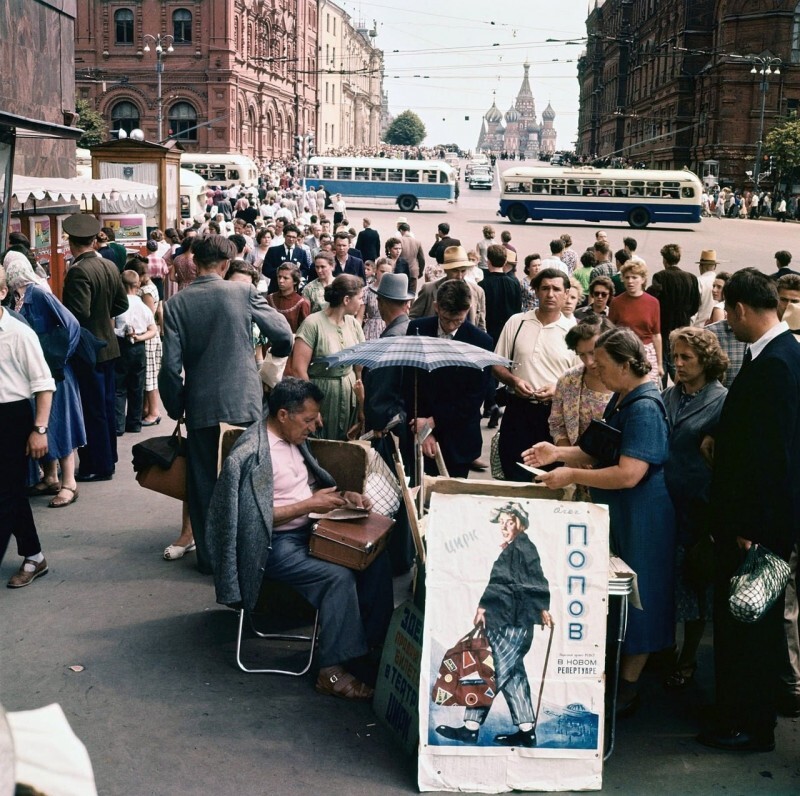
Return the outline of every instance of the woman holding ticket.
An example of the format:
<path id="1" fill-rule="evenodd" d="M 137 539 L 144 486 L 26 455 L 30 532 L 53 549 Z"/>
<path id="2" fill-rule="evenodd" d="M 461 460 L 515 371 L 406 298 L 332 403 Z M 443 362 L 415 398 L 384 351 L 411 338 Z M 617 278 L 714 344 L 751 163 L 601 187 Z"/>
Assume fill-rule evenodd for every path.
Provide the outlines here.
<path id="1" fill-rule="evenodd" d="M 543 441 L 523 453 L 523 462 L 529 466 L 540 467 L 560 462 L 565 465 L 536 476 L 536 481 L 555 489 L 574 483 L 589 487 L 593 501 L 609 505 L 612 552 L 624 559 L 638 575 L 638 584 L 643 610 L 631 610 L 623 651 L 618 711 L 631 711 L 638 701 L 638 681 L 649 654 L 674 645 L 674 568 L 675 522 L 674 511 L 665 484 L 663 467 L 668 455 L 668 428 L 664 406 L 657 388 L 648 375 L 651 367 L 641 341 L 628 329 L 621 328 L 605 332 L 596 341 L 595 358 L 600 378 L 613 395 L 604 414 L 604 422 L 619 433 L 619 455 L 615 462 L 602 466 L 578 446 L 559 447 Z"/>

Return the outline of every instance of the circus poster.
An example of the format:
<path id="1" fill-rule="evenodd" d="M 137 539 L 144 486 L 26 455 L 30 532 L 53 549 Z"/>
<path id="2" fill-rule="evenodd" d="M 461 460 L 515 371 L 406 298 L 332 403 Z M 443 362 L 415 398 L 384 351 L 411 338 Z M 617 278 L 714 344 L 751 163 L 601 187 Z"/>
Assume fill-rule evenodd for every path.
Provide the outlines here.
<path id="1" fill-rule="evenodd" d="M 608 516 L 606 507 L 587 503 L 433 494 L 427 534 L 426 600 L 419 705 L 420 727 L 419 784 L 421 790 L 500 792 L 512 790 L 548 790 L 600 789 L 602 779 L 606 620 L 608 597 Z"/>

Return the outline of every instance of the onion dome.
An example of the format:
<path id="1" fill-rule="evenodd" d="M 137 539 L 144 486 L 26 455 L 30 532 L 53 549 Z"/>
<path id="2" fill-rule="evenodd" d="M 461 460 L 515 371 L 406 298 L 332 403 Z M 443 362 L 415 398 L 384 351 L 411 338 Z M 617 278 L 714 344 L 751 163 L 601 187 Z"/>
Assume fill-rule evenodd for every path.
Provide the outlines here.
<path id="1" fill-rule="evenodd" d="M 505 118 L 506 122 L 511 123 L 517 123 L 520 119 L 520 114 L 517 110 L 513 104 L 506 113 Z"/>
<path id="2" fill-rule="evenodd" d="M 502 121 L 503 117 L 502 113 L 499 110 L 494 102 L 487 112 L 484 117 L 487 122 L 492 123 L 498 123 Z"/>
<path id="3" fill-rule="evenodd" d="M 555 119 L 556 114 L 549 102 L 547 106 L 542 113 L 542 119 L 551 121 Z"/>

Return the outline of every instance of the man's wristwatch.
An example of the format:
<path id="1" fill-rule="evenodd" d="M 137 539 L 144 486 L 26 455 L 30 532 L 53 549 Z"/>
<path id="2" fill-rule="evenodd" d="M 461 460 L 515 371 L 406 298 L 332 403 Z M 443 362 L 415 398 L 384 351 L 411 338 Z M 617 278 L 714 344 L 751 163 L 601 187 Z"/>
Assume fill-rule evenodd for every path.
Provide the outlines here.
<path id="1" fill-rule="evenodd" d="M 48 426 L 35 426 L 34 429 L 35 432 L 41 435 L 46 435 L 48 430 Z"/>

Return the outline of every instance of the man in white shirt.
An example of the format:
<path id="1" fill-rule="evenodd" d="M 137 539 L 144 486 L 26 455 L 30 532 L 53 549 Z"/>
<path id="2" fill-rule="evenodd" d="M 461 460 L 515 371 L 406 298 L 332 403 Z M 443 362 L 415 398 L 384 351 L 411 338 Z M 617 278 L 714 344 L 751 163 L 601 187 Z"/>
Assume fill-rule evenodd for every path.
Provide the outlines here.
<path id="1" fill-rule="evenodd" d="M 47 428 L 55 382 L 46 363 L 38 337 L 28 325 L 0 305 L 0 563 L 3 558 L 12 534 L 16 538 L 18 554 L 24 558 L 19 570 L 8 582 L 8 588 L 24 587 L 49 571 L 42 551 L 26 491 L 28 468 L 27 456 L 40 460 L 47 452 Z M 0 301 L 7 295 L 6 274 L 0 265 Z M 30 401 L 35 400 L 35 410 Z"/>
<path id="2" fill-rule="evenodd" d="M 542 259 L 541 265 L 541 269 L 554 268 L 561 271 L 569 276 L 568 268 L 565 263 L 561 260 L 560 256 L 564 249 L 564 243 L 560 238 L 552 239 L 549 245 L 551 254 L 550 257 Z"/>
<path id="3" fill-rule="evenodd" d="M 714 304 L 712 292 L 717 264 L 716 250 L 703 250 L 698 262 L 700 274 L 698 280 L 700 292 L 700 303 L 698 311 L 692 320 L 692 325 L 700 327 L 705 326 L 706 322 L 711 316 Z"/>
<path id="4" fill-rule="evenodd" d="M 577 356 L 567 348 L 565 337 L 572 324 L 562 313 L 570 285 L 569 278 L 564 272 L 554 269 L 542 269 L 531 283 L 539 302 L 538 309 L 511 316 L 504 326 L 495 349 L 496 353 L 519 364 L 514 371 L 502 366 L 493 366 L 493 376 L 509 389 L 506 409 L 500 425 L 499 450 L 505 479 L 530 482 L 531 475 L 518 466 L 522 451 L 541 441 L 551 441 L 548 422 L 557 381 L 564 372 L 578 363 Z"/>
<path id="5" fill-rule="evenodd" d="M 138 433 L 142 427 L 142 410 L 145 382 L 146 364 L 145 341 L 155 336 L 157 332 L 157 326 L 152 312 L 144 303 L 138 294 L 139 284 L 138 274 L 131 269 L 122 272 L 122 280 L 126 290 L 129 305 L 128 310 L 115 318 L 115 333 L 119 340 L 120 356 L 115 363 L 116 391 L 115 402 L 116 416 L 116 434 L 121 437 L 125 432 Z"/>

